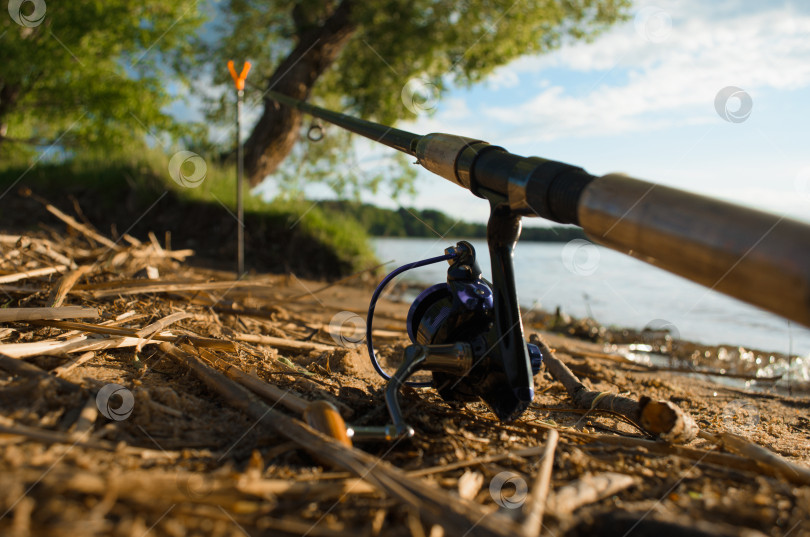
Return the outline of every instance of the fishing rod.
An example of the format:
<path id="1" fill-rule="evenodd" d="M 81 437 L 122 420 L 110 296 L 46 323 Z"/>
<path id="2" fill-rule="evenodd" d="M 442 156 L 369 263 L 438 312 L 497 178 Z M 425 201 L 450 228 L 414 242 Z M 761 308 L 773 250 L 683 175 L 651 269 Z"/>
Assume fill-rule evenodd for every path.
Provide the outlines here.
<path id="1" fill-rule="evenodd" d="M 398 390 L 417 370 L 432 371 L 433 385 L 445 399 L 467 401 L 481 398 L 500 419 L 508 421 L 520 415 L 534 397 L 533 378 L 542 360 L 542 351 L 525 342 L 516 292 L 512 259 L 524 215 L 580 226 L 592 241 L 810 327 L 810 224 L 619 174 L 596 176 L 575 165 L 537 157 L 523 157 L 481 140 L 443 133 L 419 135 L 318 107 L 270 90 L 265 97 L 412 156 L 419 165 L 489 201 L 491 211 L 486 234 L 492 265 L 492 284 L 482 278 L 472 246 L 463 241 L 445 251 L 445 255 L 402 267 L 385 279 L 372 297 L 367 326 L 367 342 L 373 365 L 388 381 L 386 400 L 393 424 L 370 432 L 388 438 L 414 434 L 403 420 L 397 397 Z M 370 336 L 376 298 L 395 273 L 442 260 L 449 263 L 447 283 L 427 289 L 414 302 L 408 314 L 408 332 L 413 344 L 405 350 L 405 361 L 391 378 L 378 365 Z"/>

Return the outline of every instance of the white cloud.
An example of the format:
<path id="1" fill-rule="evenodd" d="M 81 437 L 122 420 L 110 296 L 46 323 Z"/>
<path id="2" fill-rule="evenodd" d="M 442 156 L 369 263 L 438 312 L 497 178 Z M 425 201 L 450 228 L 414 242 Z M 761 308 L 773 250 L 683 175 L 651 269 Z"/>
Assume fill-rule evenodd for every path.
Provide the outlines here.
<path id="1" fill-rule="evenodd" d="M 489 88 L 493 90 L 498 90 L 512 88 L 518 86 L 520 83 L 520 79 L 517 71 L 508 66 L 504 66 L 495 70 L 487 79 L 486 83 Z"/>
<path id="2" fill-rule="evenodd" d="M 537 83 L 540 91 L 525 102 L 483 107 L 470 115 L 460 102 L 441 102 L 436 115 L 410 124 L 417 132 L 427 132 L 450 126 L 469 136 L 491 135 L 494 127 L 508 136 L 506 142 L 548 141 L 560 138 L 612 135 L 629 132 L 650 132 L 678 126 L 711 123 L 719 120 L 714 110 L 714 99 L 719 90 L 728 86 L 739 86 L 753 97 L 755 110 L 757 94 L 765 89 L 792 90 L 810 86 L 810 14 L 795 13 L 788 7 L 775 7 L 766 3 L 756 4 L 734 11 L 726 4 L 683 0 L 639 5 L 640 11 L 656 5 L 671 15 L 672 26 L 665 40 L 659 43 L 651 42 L 638 32 L 634 19 L 616 28 L 592 43 L 577 42 L 548 55 L 522 58 L 498 70 L 487 82 L 492 90 L 512 89 L 519 83 Z M 551 68 L 593 74 L 599 78 L 584 92 L 568 84 L 568 79 L 526 82 Z"/>
<path id="3" fill-rule="evenodd" d="M 772 9 L 766 12 L 739 16 L 719 24 L 709 18 L 673 18 L 673 26 L 667 41 L 652 45 L 635 32 L 632 24 L 627 24 L 591 44 L 578 44 L 567 47 L 553 55 L 518 60 L 510 68 L 523 75 L 552 67 L 603 72 L 605 76 L 582 94 L 561 85 L 551 85 L 534 97 L 516 106 L 495 106 L 485 110 L 487 118 L 516 125 L 547 125 L 531 131 L 534 139 L 548 140 L 568 136 L 590 136 L 635 131 L 649 131 L 674 126 L 717 121 L 712 105 L 716 94 L 722 88 L 733 85 L 743 88 L 756 100 L 756 91 L 766 89 L 790 90 L 810 86 L 810 39 L 810 14 L 791 18 L 784 9 Z M 626 83 L 615 85 L 603 81 L 614 70 L 628 73 Z M 680 10 L 687 11 L 693 6 L 685 5 Z"/>
<path id="4" fill-rule="evenodd" d="M 473 100 L 466 91 L 455 90 L 439 102 L 436 113 L 400 126 L 417 133 L 446 132 L 484 139 L 520 154 L 536 154 L 580 164 L 593 173 L 621 170 L 683 188 L 807 220 L 810 213 L 810 179 L 793 181 L 797 170 L 806 163 L 804 149 L 794 141 L 808 134 L 803 122 L 806 106 L 792 90 L 810 88 L 810 2 L 795 6 L 752 1 L 704 2 L 697 0 L 656 0 L 638 3 L 637 10 L 655 6 L 667 12 L 671 24 L 662 43 L 652 42 L 637 31 L 634 18 L 590 43 L 576 42 L 544 56 L 524 57 L 498 70 Z M 715 112 L 715 95 L 726 86 L 739 86 L 753 98 L 753 114 L 743 127 L 726 123 Z M 474 200 L 443 187 L 441 180 L 417 198 L 417 206 L 441 206 L 450 213 L 478 219 L 483 216 L 469 212 Z M 680 128 L 704 125 L 701 129 Z"/>

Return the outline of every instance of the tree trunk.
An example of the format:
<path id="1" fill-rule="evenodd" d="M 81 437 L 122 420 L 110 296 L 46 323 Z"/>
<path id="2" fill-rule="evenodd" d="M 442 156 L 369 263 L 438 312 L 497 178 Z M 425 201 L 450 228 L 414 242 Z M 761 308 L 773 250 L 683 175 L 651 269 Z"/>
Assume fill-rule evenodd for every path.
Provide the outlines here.
<path id="1" fill-rule="evenodd" d="M 0 80 L 0 145 L 6 137 L 8 129 L 8 124 L 6 119 L 12 110 L 14 105 L 19 97 L 21 89 L 19 85 L 13 85 L 5 83 L 3 80 Z"/>
<path id="2" fill-rule="evenodd" d="M 351 17 L 351 0 L 343 0 L 320 27 L 305 30 L 299 34 L 298 44 L 279 66 L 267 82 L 267 88 L 297 99 L 306 100 L 319 76 L 333 63 L 355 30 Z M 302 122 L 301 113 L 265 98 L 263 113 L 245 144 L 245 172 L 251 186 L 255 186 L 262 182 L 266 176 L 274 172 L 292 150 L 297 139 Z"/>

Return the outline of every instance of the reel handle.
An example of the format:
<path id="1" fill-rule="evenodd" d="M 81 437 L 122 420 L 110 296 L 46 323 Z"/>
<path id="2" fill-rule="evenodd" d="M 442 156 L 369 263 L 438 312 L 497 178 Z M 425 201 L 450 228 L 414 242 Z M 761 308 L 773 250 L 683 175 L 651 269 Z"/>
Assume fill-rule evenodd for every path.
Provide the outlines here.
<path id="1" fill-rule="evenodd" d="M 386 403 L 392 422 L 384 426 L 352 427 L 348 428 L 348 436 L 355 440 L 380 440 L 391 441 L 414 436 L 414 429 L 404 420 L 399 400 L 399 390 L 410 376 L 421 370 L 448 373 L 462 377 L 471 371 L 477 359 L 470 343 L 458 342 L 453 344 L 425 345 L 415 344 L 408 346 L 404 352 L 404 360 L 386 386 L 385 393 Z M 531 343 L 526 343 L 531 365 L 532 376 L 537 374 L 541 368 L 543 357 L 540 347 Z"/>
<path id="2" fill-rule="evenodd" d="M 319 400 L 308 404 L 303 413 L 303 419 L 312 428 L 326 435 L 331 437 L 347 447 L 352 448 L 352 442 L 346 425 L 337 408 L 327 401 Z"/>

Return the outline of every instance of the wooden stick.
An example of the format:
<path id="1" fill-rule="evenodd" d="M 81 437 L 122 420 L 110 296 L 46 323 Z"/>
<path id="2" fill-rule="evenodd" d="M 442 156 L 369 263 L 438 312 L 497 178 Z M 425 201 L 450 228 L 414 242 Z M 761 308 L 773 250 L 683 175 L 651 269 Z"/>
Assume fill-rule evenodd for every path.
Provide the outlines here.
<path id="1" fill-rule="evenodd" d="M 241 386 L 205 364 L 199 358 L 167 343 L 160 345 L 161 350 L 176 360 L 187 365 L 209 386 L 229 403 L 314 455 L 351 472 L 374 486 L 379 490 L 418 510 L 429 522 L 441 525 L 453 534 L 461 532 L 471 536 L 481 535 L 507 537 L 515 534 L 520 529 L 513 521 L 502 515 L 485 511 L 481 505 L 457 497 L 427 482 L 410 478 L 400 470 L 379 459 L 359 450 L 345 446 L 298 421 L 270 408 Z"/>
<path id="2" fill-rule="evenodd" d="M 157 498 L 167 500 L 197 503 L 206 503 L 224 500 L 230 503 L 237 499 L 247 497 L 266 498 L 274 496 L 323 500 L 338 498 L 344 494 L 361 495 L 375 494 L 376 489 L 363 481 L 353 478 L 341 481 L 309 482 L 275 479 L 249 478 L 245 474 L 219 475 L 183 471 L 169 472 L 157 470 L 135 470 L 117 474 L 114 480 L 102 474 L 85 470 L 54 468 L 42 481 L 43 486 L 53 492 L 78 492 L 84 494 L 105 494 L 113 480 L 128 485 L 118 491 L 121 499 Z M 7 473 L 23 482 L 29 482 L 43 476 L 41 470 L 24 468 Z"/>
<path id="3" fill-rule="evenodd" d="M 673 443 L 687 443 L 698 435 L 699 429 L 695 421 L 675 404 L 669 401 L 657 401 L 643 395 L 639 401 L 639 407 L 640 423 L 644 429 L 658 435 L 660 439 Z"/>
<path id="4" fill-rule="evenodd" d="M 79 352 L 132 347 L 140 345 L 156 344 L 160 341 L 191 341 L 196 346 L 231 352 L 235 352 L 235 345 L 230 342 L 214 339 L 184 336 L 174 336 L 156 335 L 149 339 L 125 336 L 119 337 L 89 338 L 85 334 L 67 340 L 53 339 L 36 342 L 7 344 L 0 344 L 0 353 L 15 358 L 22 358 L 39 355 L 59 355 Z"/>
<path id="5" fill-rule="evenodd" d="M 258 344 L 269 345 L 280 349 L 306 351 L 313 351 L 325 352 L 341 348 L 336 345 L 331 345 L 308 342 L 304 342 L 277 337 L 238 333 L 233 336 L 234 341 L 246 342 Z"/>
<path id="6" fill-rule="evenodd" d="M 77 441 L 76 438 L 66 433 L 38 428 L 19 424 L 10 423 L 4 417 L 0 422 L 0 434 L 4 434 L 15 435 L 50 444 L 60 443 L 74 445 L 87 448 L 113 452 L 117 451 L 116 445 L 112 443 L 97 440 L 91 441 Z"/>
<path id="7" fill-rule="evenodd" d="M 192 315 L 186 312 L 177 312 L 167 316 L 136 331 L 134 335 L 141 338 L 145 338 L 162 330 L 174 323 L 191 317 Z"/>
<path id="8" fill-rule="evenodd" d="M 143 244 L 140 240 L 133 236 L 127 233 L 126 233 L 121 236 L 121 237 L 132 245 L 135 246 L 140 246 Z"/>
<path id="9" fill-rule="evenodd" d="M 44 370 L 32 364 L 1 354 L 0 355 L 0 368 L 11 373 L 22 376 L 48 380 L 54 382 L 60 387 L 69 391 L 76 391 L 81 389 L 80 386 L 61 378 L 56 378 L 49 374 Z"/>
<path id="10" fill-rule="evenodd" d="M 542 521 L 549 489 L 554 459 L 554 455 L 556 448 L 559 436 L 556 430 L 553 429 L 548 432 L 548 436 L 545 447 L 541 464 L 531 491 L 528 502 L 524 505 L 525 519 L 523 525 L 523 531 L 522 535 L 525 537 L 535 537 L 541 535 L 542 525 Z"/>
<path id="11" fill-rule="evenodd" d="M 69 267 L 65 265 L 56 265 L 58 266 L 39 268 L 17 273 L 0 276 L 0 284 L 10 283 L 30 278 L 49 275 L 66 270 Z"/>
<path id="12" fill-rule="evenodd" d="M 139 294 L 158 293 L 165 293 L 181 291 L 227 290 L 250 286 L 257 287 L 263 287 L 256 282 L 246 281 L 189 282 L 157 282 L 147 280 L 133 282 L 125 286 L 121 286 L 122 282 L 110 282 L 119 285 L 110 289 L 109 285 L 98 284 L 76 287 L 75 291 L 85 291 L 96 298 L 101 298 Z"/>
<path id="13" fill-rule="evenodd" d="M 78 222 L 72 217 L 68 215 L 49 203 L 44 203 L 46 210 L 61 220 L 69 226 L 72 227 L 87 237 L 111 249 L 116 250 L 121 249 L 118 245 L 106 237 L 100 234 L 86 225 Z"/>
<path id="14" fill-rule="evenodd" d="M 541 346 L 544 358 L 543 363 L 552 376 L 563 385 L 576 406 L 587 409 L 598 408 L 618 413 L 639 424 L 647 431 L 671 443 L 687 443 L 695 438 L 699 429 L 693 419 L 674 404 L 666 401 L 654 401 L 646 397 L 638 401 L 625 397 L 608 393 L 589 390 L 549 348 L 538 336 L 534 333 L 531 337 L 532 342 Z"/>
<path id="15" fill-rule="evenodd" d="M 300 396 L 291 390 L 285 390 L 273 385 L 253 374 L 248 373 L 229 363 L 203 348 L 196 348 L 187 344 L 179 344 L 180 348 L 188 352 L 196 352 L 226 374 L 230 378 L 236 381 L 257 395 L 273 402 L 278 403 L 299 415 L 304 413 L 309 405 L 313 402 Z M 345 417 L 351 417 L 354 413 L 354 409 L 343 403 L 311 381 L 307 381 L 307 389 L 322 399 L 338 407 L 340 414 Z"/>
<path id="16" fill-rule="evenodd" d="M 166 253 L 164 251 L 153 231 L 149 231 L 147 235 L 156 253 L 164 257 Z"/>
<path id="17" fill-rule="evenodd" d="M 293 412 L 300 415 L 305 411 L 310 402 L 288 390 L 283 390 L 273 385 L 266 383 L 257 377 L 244 372 L 235 366 L 230 364 L 221 364 L 226 375 L 258 395 L 281 405 Z"/>
<path id="18" fill-rule="evenodd" d="M 35 243 L 32 246 L 31 251 L 47 257 L 60 264 L 63 264 L 72 268 L 76 267 L 75 261 L 55 251 L 50 248 L 50 244 L 49 242 L 44 245 Z"/>
<path id="19" fill-rule="evenodd" d="M 749 458 L 761 465 L 783 475 L 787 479 L 795 483 L 810 485 L 810 469 L 791 462 L 764 447 L 749 441 L 742 437 L 728 432 L 720 432 L 715 434 L 707 433 L 701 434 L 702 437 L 720 445 L 735 453 Z"/>
<path id="20" fill-rule="evenodd" d="M 39 238 L 16 235 L 0 235 L 0 243 L 9 244 L 21 249 L 29 248 L 34 252 L 49 257 L 58 263 L 70 266 L 74 265 L 73 261 L 68 257 L 57 252 L 54 248 L 55 244 L 51 241 Z"/>
<path id="21" fill-rule="evenodd" d="M 204 349 L 196 349 L 192 346 L 187 344 L 180 344 L 179 347 L 186 352 L 190 353 L 199 352 L 200 355 L 226 374 L 230 378 L 259 396 L 278 404 L 299 415 L 303 414 L 311 402 L 299 396 L 290 390 L 284 390 L 274 385 L 268 383 L 256 376 L 245 372 L 236 366 L 225 361 Z"/>
<path id="22" fill-rule="evenodd" d="M 71 352 L 73 348 L 87 341 L 87 336 L 78 336 L 67 340 L 55 339 L 44 340 L 33 342 L 4 344 L 0 345 L 0 353 L 13 358 L 22 358 L 39 355 L 48 355 L 59 354 L 63 352 Z"/>
<path id="23" fill-rule="evenodd" d="M 504 453 L 488 455 L 483 457 L 460 461 L 453 463 L 436 466 L 408 472 L 408 475 L 412 477 L 419 477 L 444 472 L 450 471 L 480 464 L 487 464 L 507 459 L 532 457 L 540 454 L 545 450 L 545 446 L 537 446 Z"/>
<path id="24" fill-rule="evenodd" d="M 548 498 L 546 506 L 548 513 L 558 518 L 566 517 L 581 507 L 593 503 L 617 493 L 636 484 L 640 481 L 638 478 L 624 474 L 609 472 L 605 472 L 597 475 L 588 474 L 560 488 Z"/>
<path id="25" fill-rule="evenodd" d="M 72 330 L 109 335 L 125 336 L 140 341 L 150 341 L 152 340 L 174 342 L 183 340 L 187 340 L 197 346 L 232 352 L 236 352 L 236 345 L 232 342 L 228 341 L 197 336 L 177 335 L 165 332 L 151 335 L 148 340 L 137 336 L 138 331 L 134 329 L 119 327 L 110 327 L 79 322 L 65 321 L 46 321 L 33 321 L 32 324 L 37 324 Z M 0 352 L 2 352 L 2 346 L 0 346 Z"/>
<path id="26" fill-rule="evenodd" d="M 4 308 L 0 309 L 0 322 L 28 321 L 35 320 L 52 320 L 65 319 L 88 318 L 98 318 L 99 314 L 97 308 L 89 308 L 78 306 L 66 306 L 62 307 L 39 307 L 17 308 Z"/>
<path id="27" fill-rule="evenodd" d="M 91 396 L 87 400 L 80 413 L 78 418 L 73 427 L 73 429 L 70 434 L 77 440 L 84 438 L 91 433 L 99 412 L 95 396 Z"/>
<path id="28" fill-rule="evenodd" d="M 64 377 L 67 373 L 92 359 L 95 355 L 94 351 L 89 351 L 82 354 L 69 362 L 50 371 L 51 374 L 60 377 Z"/>
<path id="29" fill-rule="evenodd" d="M 650 454 L 671 455 L 723 468 L 758 474 L 763 474 L 785 479 L 796 484 L 806 484 L 803 476 L 790 472 L 786 473 L 767 465 L 760 464 L 755 460 L 747 457 L 693 448 L 636 438 L 607 435 L 598 435 L 569 430 L 561 429 L 560 433 L 569 436 L 575 437 L 586 443 L 601 443 L 629 447 L 640 447 Z M 540 424 L 531 424 L 540 427 L 550 427 Z"/>
<path id="30" fill-rule="evenodd" d="M 407 339 L 407 332 L 405 328 L 400 330 L 373 329 L 372 336 L 376 338 L 378 337 L 383 338 L 396 338 Z M 317 323 L 307 323 L 305 327 L 315 330 L 322 330 L 332 335 L 333 333 L 329 324 Z M 352 326 L 344 326 L 334 335 L 339 335 L 344 332 L 349 332 L 350 334 L 356 329 Z"/>
<path id="31" fill-rule="evenodd" d="M 69 292 L 82 276 L 83 276 L 91 271 L 93 267 L 90 265 L 84 265 L 63 275 L 48 301 L 47 305 L 53 307 L 57 307 L 61 306 Z"/>
<path id="32" fill-rule="evenodd" d="M 138 249 L 127 252 L 128 256 L 135 259 L 152 258 L 158 257 L 163 258 L 168 258 L 182 261 L 186 258 L 194 255 L 195 251 L 192 249 L 187 249 L 170 251 L 162 250 L 160 252 L 156 252 L 153 248 L 149 247 L 146 248 Z"/>
<path id="33" fill-rule="evenodd" d="M 22 235 L 18 235 L 0 234 L 0 243 L 13 245 L 17 243 L 23 236 Z"/>

